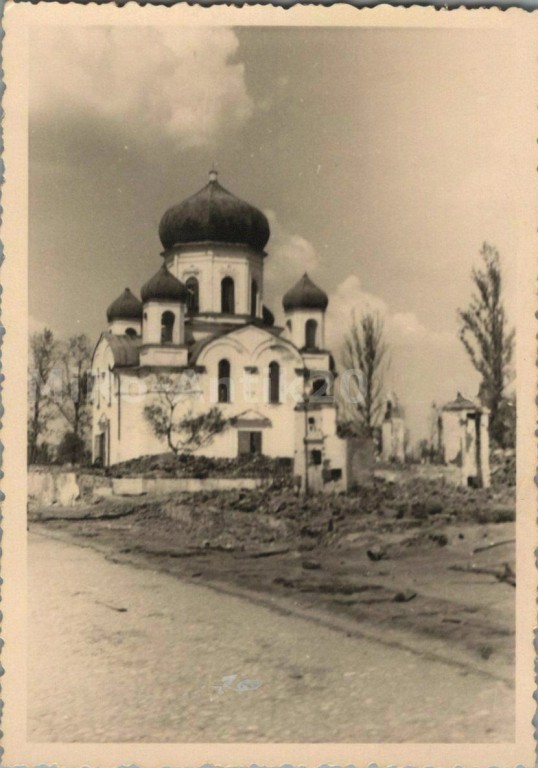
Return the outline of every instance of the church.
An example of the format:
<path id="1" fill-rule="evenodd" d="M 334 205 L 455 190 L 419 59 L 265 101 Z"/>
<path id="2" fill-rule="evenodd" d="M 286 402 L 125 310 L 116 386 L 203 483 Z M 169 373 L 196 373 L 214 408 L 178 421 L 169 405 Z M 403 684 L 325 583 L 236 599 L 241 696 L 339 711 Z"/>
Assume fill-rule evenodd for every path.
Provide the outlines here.
<path id="1" fill-rule="evenodd" d="M 231 458 L 246 453 L 260 453 L 270 457 L 295 458 L 297 468 L 304 460 L 322 468 L 335 479 L 341 476 L 344 452 L 336 431 L 336 408 L 331 391 L 335 361 L 325 345 L 325 317 L 328 295 L 305 274 L 283 295 L 285 327 L 276 327 L 273 314 L 264 304 L 264 263 L 269 256 L 265 249 L 270 237 L 269 221 L 260 210 L 234 196 L 219 183 L 216 170 L 209 173 L 209 182 L 197 193 L 163 213 L 159 228 L 163 263 L 140 289 L 140 300 L 128 287 L 107 308 L 108 329 L 99 338 L 92 358 L 92 446 L 94 462 L 107 466 L 141 456 L 169 452 L 167 440 L 159 436 L 147 416 L 147 409 L 162 396 L 163 380 L 177 394 L 173 418 L 181 420 L 182 414 L 202 414 L 217 407 L 228 425 L 197 452 L 206 456 Z"/>

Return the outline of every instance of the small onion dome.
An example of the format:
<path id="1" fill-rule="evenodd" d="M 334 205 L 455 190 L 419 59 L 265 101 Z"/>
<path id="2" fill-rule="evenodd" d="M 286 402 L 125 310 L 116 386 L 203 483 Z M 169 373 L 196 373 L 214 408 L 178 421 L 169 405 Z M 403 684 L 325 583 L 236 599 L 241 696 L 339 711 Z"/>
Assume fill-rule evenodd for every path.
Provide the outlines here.
<path id="1" fill-rule="evenodd" d="M 262 311 L 262 319 L 264 324 L 268 326 L 274 326 L 275 318 L 272 312 L 263 304 Z"/>
<path id="2" fill-rule="evenodd" d="M 443 406 L 442 410 L 445 411 L 471 410 L 475 410 L 479 409 L 476 403 L 464 397 L 459 391 L 455 400 L 447 403 Z"/>
<path id="3" fill-rule="evenodd" d="M 143 306 L 139 299 L 131 292 L 129 288 L 125 288 L 122 294 L 114 301 L 109 306 L 106 313 L 108 322 L 119 319 L 132 320 L 142 320 Z"/>
<path id="4" fill-rule="evenodd" d="M 163 264 L 156 274 L 145 283 L 141 290 L 142 301 L 145 303 L 152 300 L 164 300 L 176 302 L 187 302 L 190 293 L 186 286 L 170 273 L 166 266 Z"/>
<path id="5" fill-rule="evenodd" d="M 217 172 L 213 170 L 210 174 L 209 183 L 197 193 L 166 211 L 161 220 L 159 228 L 159 235 L 164 248 L 168 249 L 178 244 L 209 242 L 247 245 L 257 250 L 263 250 L 269 239 L 270 233 L 268 220 L 261 211 L 236 197 L 220 185 L 217 179 Z"/>
<path id="6" fill-rule="evenodd" d="M 283 306 L 286 311 L 298 309 L 314 309 L 325 310 L 328 305 L 328 295 L 313 283 L 306 273 L 302 277 L 283 297 Z"/>

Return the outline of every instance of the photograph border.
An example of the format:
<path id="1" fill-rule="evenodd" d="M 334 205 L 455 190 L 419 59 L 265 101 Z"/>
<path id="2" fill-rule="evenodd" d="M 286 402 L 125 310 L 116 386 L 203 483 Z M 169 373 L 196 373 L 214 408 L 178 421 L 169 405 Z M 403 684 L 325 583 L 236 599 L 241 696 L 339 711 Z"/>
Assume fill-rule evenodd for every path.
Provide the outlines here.
<path id="1" fill-rule="evenodd" d="M 3 506 L 2 587 L 3 619 L 2 680 L 4 765 L 114 766 L 135 764 L 141 768 L 165 765 L 191 766 L 216 765 L 377 765 L 491 766 L 523 765 L 529 768 L 534 760 L 535 746 L 532 723 L 535 715 L 533 661 L 534 620 L 530 605 L 535 605 L 536 575 L 533 550 L 536 543 L 536 472 L 535 405 L 536 386 L 535 299 L 536 139 L 535 73 L 529 80 L 529 92 L 520 95 L 528 106 L 528 125 L 522 126 L 521 135 L 509 139 L 519 142 L 526 172 L 513 181 L 528 202 L 528 209 L 522 212 L 524 228 L 528 233 L 518 260 L 517 376 L 518 380 L 516 563 L 517 567 L 516 738 L 514 744 L 415 744 L 394 742 L 390 744 L 171 744 L 31 743 L 26 739 L 26 633 L 40 631 L 27 626 L 26 569 L 26 434 L 26 398 L 28 335 L 28 95 L 29 27 L 36 25 L 126 24 L 131 25 L 217 25 L 376 26 L 465 28 L 502 27 L 529 51 L 529 67 L 535 66 L 536 15 L 513 8 L 507 11 L 459 9 L 444 13 L 428 7 L 394 8 L 387 6 L 359 10 L 348 5 L 276 7 L 272 6 L 210 7 L 180 5 L 166 6 L 114 5 L 7 2 L 4 11 L 3 65 L 4 75 L 4 167 L 2 244 L 5 252 L 2 270 L 4 340 L 2 357 L 5 379 L 3 387 Z"/>

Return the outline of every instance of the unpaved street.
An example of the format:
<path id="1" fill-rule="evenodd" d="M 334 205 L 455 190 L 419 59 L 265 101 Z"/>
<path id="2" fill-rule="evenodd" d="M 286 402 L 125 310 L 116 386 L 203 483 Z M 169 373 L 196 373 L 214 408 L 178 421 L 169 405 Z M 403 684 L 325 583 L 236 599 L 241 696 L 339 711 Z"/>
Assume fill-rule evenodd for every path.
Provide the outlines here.
<path id="1" fill-rule="evenodd" d="M 506 741 L 513 739 L 514 691 L 506 682 L 372 640 L 349 637 L 344 633 L 291 615 L 286 616 L 256 604 L 151 570 L 108 561 L 101 553 L 55 538 L 43 530 L 29 534 L 29 738 L 33 741 L 191 741 L 368 742 L 399 741 L 461 742 Z"/>

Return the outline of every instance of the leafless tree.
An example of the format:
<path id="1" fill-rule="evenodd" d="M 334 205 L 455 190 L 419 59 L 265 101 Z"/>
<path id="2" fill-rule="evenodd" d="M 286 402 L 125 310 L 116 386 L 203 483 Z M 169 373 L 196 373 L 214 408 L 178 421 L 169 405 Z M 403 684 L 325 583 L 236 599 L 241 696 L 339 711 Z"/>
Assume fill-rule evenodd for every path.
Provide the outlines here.
<path id="1" fill-rule="evenodd" d="M 61 369 L 61 387 L 53 393 L 54 404 L 67 423 L 70 431 L 76 442 L 83 443 L 90 421 L 90 415 L 88 399 L 89 370 L 91 355 L 90 342 L 85 334 L 72 336 L 67 342 L 58 344 L 58 364 Z"/>
<path id="2" fill-rule="evenodd" d="M 472 280 L 476 289 L 467 308 L 458 310 L 458 315 L 461 322 L 459 336 L 475 368 L 482 377 L 480 391 L 483 402 L 490 408 L 490 436 L 503 448 L 505 444 L 506 431 L 501 413 L 505 387 L 511 376 L 510 364 L 513 356 L 515 331 L 507 329 L 507 321 L 502 296 L 502 278 L 499 252 L 492 246 L 485 242 L 480 252 L 483 262 L 483 269 L 472 269 Z"/>
<path id="3" fill-rule="evenodd" d="M 388 363 L 388 350 L 384 338 L 384 321 L 378 313 L 370 312 L 365 312 L 358 322 L 354 316 L 349 331 L 344 338 L 342 358 L 343 364 L 347 371 L 360 371 L 360 377 L 356 384 L 358 397 L 351 412 L 352 422 L 363 431 L 372 436 L 382 414 L 383 402 L 383 389 L 384 377 Z"/>
<path id="4" fill-rule="evenodd" d="M 30 346 L 28 407 L 29 405 L 27 430 L 28 434 L 28 463 L 35 463 L 38 458 L 40 440 L 46 433 L 49 425 L 54 415 L 51 393 L 51 385 L 56 362 L 58 345 L 51 330 L 46 328 L 41 332 L 35 332 L 30 337 Z"/>

